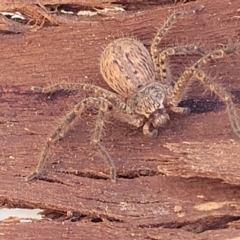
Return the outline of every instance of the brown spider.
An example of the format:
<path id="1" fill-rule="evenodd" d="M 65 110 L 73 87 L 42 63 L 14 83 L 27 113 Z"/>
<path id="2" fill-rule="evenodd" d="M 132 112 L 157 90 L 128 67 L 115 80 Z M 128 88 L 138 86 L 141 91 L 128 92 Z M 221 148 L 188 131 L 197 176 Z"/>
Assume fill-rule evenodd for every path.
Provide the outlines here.
<path id="1" fill-rule="evenodd" d="M 201 67 L 205 65 L 212 60 L 222 58 L 236 51 L 238 44 L 222 50 L 217 50 L 207 53 L 196 45 L 179 46 L 168 48 L 159 53 L 157 48 L 162 38 L 169 28 L 175 19 L 194 14 L 203 9 L 203 6 L 199 6 L 195 9 L 187 12 L 178 12 L 171 15 L 157 33 L 151 45 L 151 56 L 142 43 L 132 38 L 120 38 L 110 43 L 105 49 L 101 57 L 100 66 L 102 76 L 108 84 L 116 93 L 104 89 L 90 84 L 80 83 L 62 83 L 44 87 L 32 87 L 32 90 L 37 93 L 50 93 L 60 90 L 77 90 L 81 89 L 95 93 L 96 97 L 89 97 L 84 99 L 75 105 L 73 109 L 65 116 L 60 124 L 52 134 L 48 138 L 35 171 L 26 177 L 27 181 L 39 176 L 45 164 L 51 145 L 57 140 L 64 137 L 78 115 L 81 115 L 84 109 L 88 105 L 93 105 L 98 107 L 98 115 L 91 142 L 100 152 L 109 165 L 110 171 L 110 176 L 112 181 L 116 182 L 116 168 L 112 159 L 100 141 L 105 118 L 107 112 L 113 112 L 115 117 L 132 125 L 138 127 L 143 126 L 143 133 L 146 135 L 155 136 L 159 133 L 157 129 L 169 120 L 168 112 L 188 113 L 190 109 L 177 106 L 182 99 L 187 90 L 189 84 L 193 78 L 197 79 L 204 84 L 220 98 L 226 104 L 230 122 L 235 133 L 240 137 L 240 127 L 236 110 L 229 94 L 226 92 L 201 70 Z M 203 55 L 197 62 L 184 71 L 176 83 L 173 83 L 171 79 L 167 59 L 170 56 L 187 52 L 196 52 Z"/>

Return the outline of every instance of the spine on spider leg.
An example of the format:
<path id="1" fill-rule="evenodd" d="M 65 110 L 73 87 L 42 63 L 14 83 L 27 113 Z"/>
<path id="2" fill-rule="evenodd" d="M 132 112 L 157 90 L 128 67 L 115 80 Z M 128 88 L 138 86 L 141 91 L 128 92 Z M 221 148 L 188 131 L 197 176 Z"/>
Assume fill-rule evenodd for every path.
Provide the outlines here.
<path id="1" fill-rule="evenodd" d="M 171 85 L 173 83 L 168 80 L 172 80 L 171 75 L 167 62 L 167 59 L 171 56 L 179 54 L 184 54 L 189 52 L 193 53 L 194 52 L 203 56 L 206 54 L 204 49 L 201 48 L 195 45 L 191 44 L 191 45 L 180 46 L 170 47 L 166 49 L 159 53 L 158 58 L 159 69 L 158 67 L 156 70 L 156 76 L 160 76 L 160 80 L 165 84 Z"/>
<path id="2" fill-rule="evenodd" d="M 238 136 L 239 138 L 240 136 L 240 120 L 235 107 L 233 101 L 232 102 L 231 98 L 229 98 L 225 100 L 229 103 L 227 103 L 227 109 L 230 122 L 231 126 L 233 130 Z"/>
<path id="3" fill-rule="evenodd" d="M 35 170 L 28 175 L 25 179 L 25 181 L 30 181 L 34 179 L 35 178 L 36 178 L 41 174 L 44 167 L 46 163 L 48 154 L 50 149 L 50 147 L 52 143 L 52 139 L 50 136 L 47 140 L 47 142 L 41 154 L 41 156 L 37 166 Z"/>
<path id="4" fill-rule="evenodd" d="M 188 89 L 189 84 L 191 81 L 192 77 L 197 77 L 199 81 L 200 81 L 208 86 L 210 86 L 208 84 L 204 82 L 204 80 L 202 76 L 200 78 L 200 75 L 206 75 L 199 69 L 201 68 L 211 61 L 226 57 L 227 56 L 233 54 L 239 48 L 240 44 L 238 43 L 237 43 L 225 49 L 216 50 L 209 53 L 200 59 L 183 73 L 182 75 L 175 84 L 173 89 L 172 92 L 172 105 L 175 106 L 180 102 L 187 91 Z M 215 92 L 223 101 L 225 100 L 219 95 Z M 223 92 L 225 91 L 220 91 Z"/>
<path id="5" fill-rule="evenodd" d="M 61 138 L 63 138 L 65 134 L 69 129 L 72 125 L 73 121 L 76 119 L 77 115 L 81 114 L 87 101 L 90 101 L 90 99 L 85 99 L 75 106 L 73 111 L 69 112 L 66 116 L 67 117 L 63 118 L 61 123 L 48 138 L 43 150 L 41 154 L 41 156 L 37 166 L 36 169 L 25 178 L 26 181 L 29 181 L 39 176 L 41 173 L 46 163 L 49 152 L 52 144 Z"/>
<path id="6" fill-rule="evenodd" d="M 235 107 L 230 95 L 222 88 L 213 82 L 211 79 L 204 76 L 204 78 L 202 78 L 204 82 L 204 84 L 208 85 L 211 91 L 215 93 L 226 105 L 227 107 L 227 111 L 230 123 L 233 130 L 240 138 L 240 126 L 239 117 L 237 113 L 236 107 Z"/>
<path id="7" fill-rule="evenodd" d="M 52 93 L 61 90 L 83 90 L 92 92 L 98 96 L 109 100 L 114 102 L 117 108 L 129 114 L 133 114 L 132 110 L 127 105 L 122 99 L 118 97 L 118 95 L 114 93 L 97 86 L 91 84 L 79 83 L 60 83 L 58 84 L 54 84 L 49 86 L 43 87 L 33 86 L 32 85 L 31 90 L 36 93 L 44 93 L 42 94 Z"/>
<path id="8" fill-rule="evenodd" d="M 97 86 L 91 84 L 83 83 L 58 83 L 56 84 L 50 85 L 45 87 L 33 86 L 31 88 L 32 91 L 36 93 L 41 93 L 46 94 L 55 92 L 61 90 L 69 91 L 76 90 L 82 90 L 92 92 L 101 97 L 107 98 L 108 99 L 112 99 L 117 98 L 117 95 L 109 91 Z"/>
<path id="9" fill-rule="evenodd" d="M 235 107 L 233 102 L 230 96 L 223 88 L 218 85 L 209 77 L 202 71 L 197 69 L 188 69 L 188 70 L 184 72 L 183 76 L 180 79 L 176 84 L 176 86 L 174 86 L 172 98 L 173 104 L 177 104 L 179 100 L 180 101 L 184 91 L 186 88 L 189 81 L 192 77 L 196 78 L 206 86 L 222 100 L 226 105 L 230 123 L 233 130 L 240 138 L 240 123 L 236 108 Z"/>
<path id="10" fill-rule="evenodd" d="M 216 94 L 226 105 L 227 107 L 227 111 L 230 123 L 233 130 L 240 138 L 240 126 L 239 117 L 237 113 L 236 107 L 235 107 L 230 95 L 221 87 L 213 82 L 213 81 L 204 74 L 200 75 L 201 74 L 197 74 L 199 75 L 198 79 L 200 79 L 204 84 L 208 86 L 210 90 Z"/>
<path id="11" fill-rule="evenodd" d="M 108 110 L 111 103 L 106 101 L 102 99 L 102 101 L 100 101 L 99 108 L 98 118 L 97 118 L 94 130 L 94 133 L 91 140 L 91 144 L 96 147 L 97 147 L 98 150 L 102 155 L 104 159 L 107 163 L 109 165 L 110 173 L 110 177 L 113 182 L 116 182 L 116 168 L 114 163 L 112 159 L 105 148 L 102 144 L 101 142 L 101 138 L 103 131 L 104 126 L 105 114 Z"/>
<path id="12" fill-rule="evenodd" d="M 65 91 L 72 90 L 77 90 L 82 89 L 84 90 L 93 91 L 93 85 L 81 83 L 55 83 L 57 84 L 50 85 L 45 87 L 33 86 L 31 88 L 32 91 L 36 93 L 41 93 L 46 94 L 55 92 L 61 90 L 67 90 Z M 99 87 L 95 86 L 94 86 L 96 90 Z"/>
<path id="13" fill-rule="evenodd" d="M 201 68 L 211 61 L 213 60 L 217 60 L 218 59 L 223 58 L 236 52 L 240 45 L 239 43 L 237 43 L 225 49 L 223 49 L 215 50 L 209 53 L 205 56 L 199 59 L 192 67 L 196 69 L 200 69 Z"/>
<path id="14" fill-rule="evenodd" d="M 158 48 L 157 48 L 162 38 L 168 30 L 173 23 L 175 19 L 195 14 L 197 12 L 201 11 L 204 7 L 205 6 L 201 5 L 190 11 L 184 12 L 177 12 L 172 14 L 167 20 L 157 33 L 153 40 L 152 44 L 151 45 L 151 53 L 155 67 L 155 68 L 159 68 L 158 57 Z"/>
<path id="15" fill-rule="evenodd" d="M 194 74 L 194 70 L 192 69 L 186 69 L 181 76 L 175 84 L 172 90 L 171 95 L 171 105 L 174 106 L 178 106 L 178 103 L 181 101 L 188 90 L 189 83 Z"/>

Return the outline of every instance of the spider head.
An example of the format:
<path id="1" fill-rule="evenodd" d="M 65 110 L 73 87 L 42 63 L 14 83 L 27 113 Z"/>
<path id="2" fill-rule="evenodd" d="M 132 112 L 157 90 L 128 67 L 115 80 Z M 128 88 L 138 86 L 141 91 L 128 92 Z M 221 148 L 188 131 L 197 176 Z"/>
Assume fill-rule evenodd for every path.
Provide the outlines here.
<path id="1" fill-rule="evenodd" d="M 130 99 L 128 103 L 129 105 L 136 114 L 143 116 L 150 120 L 154 128 L 158 128 L 168 120 L 169 120 L 169 117 L 164 106 L 168 104 L 170 94 L 169 90 L 169 86 L 163 84 L 159 82 L 152 82 L 139 89 L 139 91 Z"/>
<path id="2" fill-rule="evenodd" d="M 155 112 L 151 114 L 150 119 L 151 122 L 154 128 L 158 128 L 164 124 L 169 120 L 170 120 L 169 115 L 167 113 L 165 108 L 161 109 L 159 109 L 155 111 Z"/>

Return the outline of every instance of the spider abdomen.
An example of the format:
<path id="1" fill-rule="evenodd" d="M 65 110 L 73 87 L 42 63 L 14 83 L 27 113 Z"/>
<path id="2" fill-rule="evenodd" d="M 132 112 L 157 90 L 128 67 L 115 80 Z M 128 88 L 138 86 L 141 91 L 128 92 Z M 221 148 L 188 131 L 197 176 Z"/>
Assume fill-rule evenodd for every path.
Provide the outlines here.
<path id="1" fill-rule="evenodd" d="M 154 65 L 151 57 L 149 53 L 142 43 L 132 38 L 120 38 L 110 43 L 105 49 L 101 57 L 100 63 L 100 67 L 103 78 L 112 89 L 124 97 L 128 97 L 132 95 L 138 91 L 138 89 L 150 82 L 155 81 L 155 74 Z"/>

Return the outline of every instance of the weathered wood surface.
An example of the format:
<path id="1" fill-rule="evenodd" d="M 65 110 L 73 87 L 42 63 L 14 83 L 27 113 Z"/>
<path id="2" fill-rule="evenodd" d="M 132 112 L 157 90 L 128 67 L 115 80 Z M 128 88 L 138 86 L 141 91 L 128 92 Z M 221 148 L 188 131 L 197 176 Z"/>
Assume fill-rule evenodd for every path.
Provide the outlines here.
<path id="1" fill-rule="evenodd" d="M 138 9 L 140 5 L 142 5 L 146 6 L 152 3 L 152 4 L 157 5 L 171 4 L 175 3 L 180 2 L 182 1 L 174 0 L 143 0 L 122 0 L 118 2 L 117 2 L 113 0 L 76 0 L 72 1 L 66 0 L 24 0 L 24 2 L 21 0 L 1 0 L 0 9 L 0 11 L 10 11 L 14 9 L 15 8 L 19 8 L 27 6 L 35 5 L 39 4 L 44 6 L 47 5 L 54 6 L 63 5 L 67 6 L 66 5 L 70 7 L 73 6 L 73 8 L 93 8 L 98 7 L 102 8 L 109 7 L 123 6 L 130 5 L 138 5 Z"/>
<path id="2" fill-rule="evenodd" d="M 134 36 L 141 40 L 148 46 L 158 26 L 176 9 L 170 6 L 151 6 L 145 9 L 121 13 L 110 16 L 79 19 L 73 18 L 66 24 L 55 26 L 46 26 L 37 31 L 20 34 L 0 34 L 0 48 L 1 52 L 0 71 L 1 106 L 0 119 L 1 146 L 0 151 L 0 203 L 7 206 L 36 208 L 44 208 L 58 217 L 50 222 L 46 220 L 32 224 L 0 223 L 0 239 L 100 239 L 147 239 L 239 239 L 240 200 L 239 196 L 240 168 L 240 141 L 231 129 L 224 106 L 220 106 L 214 111 L 182 117 L 174 116 L 171 122 L 162 130 L 156 139 L 145 138 L 141 132 L 114 120 L 108 123 L 106 135 L 103 140 L 117 167 L 118 180 L 115 184 L 102 176 L 109 172 L 106 163 L 96 155 L 90 155 L 91 149 L 88 141 L 95 116 L 90 116 L 92 112 L 87 112 L 65 139 L 54 145 L 41 179 L 26 183 L 23 178 L 35 168 L 44 143 L 49 132 L 53 130 L 63 115 L 86 94 L 80 93 L 57 94 L 50 98 L 32 93 L 29 88 L 33 85 L 44 85 L 48 83 L 61 81 L 88 82 L 108 88 L 100 76 L 98 64 L 102 49 L 112 40 L 120 36 Z M 177 9 L 190 9 L 200 4 L 205 5 L 205 9 L 196 15 L 178 21 L 171 29 L 160 47 L 164 47 L 176 43 L 200 43 L 209 50 L 239 39 L 239 5 L 236 1 L 206 0 L 189 3 Z M 227 60 L 213 63 L 205 70 L 216 76 L 216 81 L 233 94 L 238 110 L 239 106 L 240 78 L 239 73 L 240 60 L 238 56 L 233 56 Z M 179 72 L 186 65 L 196 60 L 198 56 L 189 56 L 182 59 L 174 58 L 174 72 Z M 190 97 L 217 100 L 203 93 L 203 87 L 196 85 L 191 92 Z M 67 212 L 72 212 L 74 216 L 67 220 Z"/>

